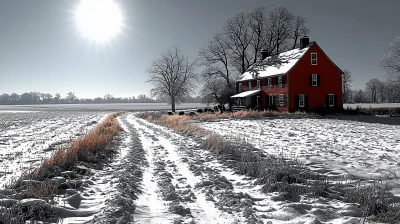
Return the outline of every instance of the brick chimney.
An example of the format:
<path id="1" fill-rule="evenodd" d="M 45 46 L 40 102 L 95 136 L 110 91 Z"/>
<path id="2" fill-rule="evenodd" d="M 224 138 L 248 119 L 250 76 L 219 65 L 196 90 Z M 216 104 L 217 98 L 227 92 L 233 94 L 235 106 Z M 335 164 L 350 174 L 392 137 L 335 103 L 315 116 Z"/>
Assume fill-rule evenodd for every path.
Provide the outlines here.
<path id="1" fill-rule="evenodd" d="M 264 49 L 262 49 L 261 52 L 261 60 L 264 60 L 268 55 L 268 51 Z"/>
<path id="2" fill-rule="evenodd" d="M 309 37 L 307 36 L 305 36 L 301 38 L 300 41 L 300 48 L 302 49 L 306 47 L 308 44 L 309 46 L 310 40 L 309 42 Z"/>

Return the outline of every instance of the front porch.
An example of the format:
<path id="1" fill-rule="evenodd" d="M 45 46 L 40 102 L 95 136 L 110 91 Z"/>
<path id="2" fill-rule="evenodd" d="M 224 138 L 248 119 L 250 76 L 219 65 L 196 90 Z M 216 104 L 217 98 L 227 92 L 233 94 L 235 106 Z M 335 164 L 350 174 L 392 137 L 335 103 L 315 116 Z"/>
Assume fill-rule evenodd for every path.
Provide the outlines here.
<path id="1" fill-rule="evenodd" d="M 239 110 L 244 109 L 252 109 L 261 106 L 261 98 L 260 96 L 261 90 L 250 90 L 252 91 L 248 91 L 237 94 L 230 97 L 234 100 L 234 104 L 233 109 Z"/>

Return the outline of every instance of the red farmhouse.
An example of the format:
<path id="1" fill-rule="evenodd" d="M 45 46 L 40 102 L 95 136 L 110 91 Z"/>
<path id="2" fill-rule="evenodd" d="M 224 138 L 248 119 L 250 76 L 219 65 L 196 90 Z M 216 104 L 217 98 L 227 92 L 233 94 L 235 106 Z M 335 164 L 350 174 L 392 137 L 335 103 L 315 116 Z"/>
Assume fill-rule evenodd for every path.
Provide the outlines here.
<path id="1" fill-rule="evenodd" d="M 262 60 L 256 63 L 247 70 L 236 83 L 236 95 L 232 96 L 237 107 L 250 108 L 261 107 L 267 109 L 276 109 L 288 111 L 307 110 L 315 109 L 324 106 L 334 108 L 343 108 L 342 99 L 342 76 L 343 72 L 325 53 L 316 42 L 309 43 L 309 37 L 303 37 L 300 41 L 300 48 L 295 49 L 281 53 L 277 55 L 266 57 L 264 52 L 262 52 Z"/>

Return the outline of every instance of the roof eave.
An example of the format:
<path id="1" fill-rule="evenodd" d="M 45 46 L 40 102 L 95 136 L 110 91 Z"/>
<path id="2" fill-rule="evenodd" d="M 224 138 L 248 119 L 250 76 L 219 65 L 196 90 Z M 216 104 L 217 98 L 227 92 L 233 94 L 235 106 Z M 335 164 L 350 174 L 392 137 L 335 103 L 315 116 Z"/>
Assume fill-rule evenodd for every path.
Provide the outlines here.
<path id="1" fill-rule="evenodd" d="M 320 46 L 315 42 L 316 46 L 322 51 L 329 60 L 341 73 L 342 74 L 344 74 L 343 70 L 335 63 L 332 61 L 332 60 Z"/>

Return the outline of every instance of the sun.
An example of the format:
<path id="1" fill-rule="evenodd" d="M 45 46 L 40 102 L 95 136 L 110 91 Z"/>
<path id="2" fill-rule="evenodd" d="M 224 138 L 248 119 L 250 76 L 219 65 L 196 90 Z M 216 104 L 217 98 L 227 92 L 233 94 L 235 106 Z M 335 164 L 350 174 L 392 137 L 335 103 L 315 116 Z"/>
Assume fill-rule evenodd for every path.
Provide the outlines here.
<path id="1" fill-rule="evenodd" d="M 98 43 L 103 43 L 108 41 L 117 35 L 121 31 L 122 25 L 122 16 L 121 11 L 118 4 L 112 0 L 81 0 L 77 7 L 75 11 L 75 20 L 79 33 L 80 33 L 91 41 Z"/>

